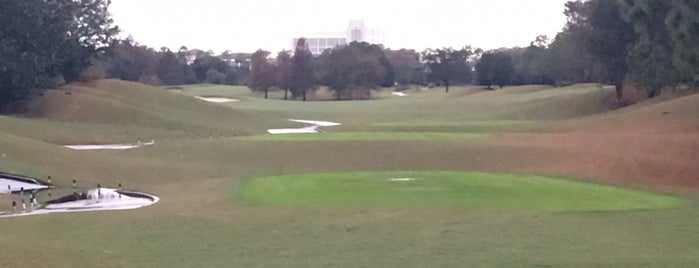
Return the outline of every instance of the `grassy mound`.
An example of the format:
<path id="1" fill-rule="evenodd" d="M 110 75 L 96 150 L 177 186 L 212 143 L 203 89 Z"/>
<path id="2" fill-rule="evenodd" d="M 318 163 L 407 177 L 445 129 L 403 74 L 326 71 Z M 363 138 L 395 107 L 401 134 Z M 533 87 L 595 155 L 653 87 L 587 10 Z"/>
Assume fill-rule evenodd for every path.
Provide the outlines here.
<path id="1" fill-rule="evenodd" d="M 553 211 L 608 211 L 642 209 L 657 209 L 677 206 L 683 203 L 680 198 L 602 185 L 536 176 L 471 172 L 461 172 L 431 171 L 429 172 L 368 172 L 304 174 L 255 178 L 245 183 L 238 197 L 243 204 L 257 206 L 292 206 L 389 207 L 456 207 L 480 209 Z"/>
<path id="2" fill-rule="evenodd" d="M 50 90 L 29 104 L 30 117 L 18 117 L 0 116 L 0 125 L 9 126 L 2 130 L 11 134 L 58 143 L 99 143 L 132 142 L 138 139 L 144 140 L 170 138 L 237 136 L 263 132 L 266 128 L 260 124 L 266 117 L 262 115 L 255 115 L 229 107 L 207 103 L 190 97 L 171 93 L 163 89 L 136 83 L 116 80 L 103 80 L 89 86 L 77 85 L 68 85 L 58 90 Z"/>

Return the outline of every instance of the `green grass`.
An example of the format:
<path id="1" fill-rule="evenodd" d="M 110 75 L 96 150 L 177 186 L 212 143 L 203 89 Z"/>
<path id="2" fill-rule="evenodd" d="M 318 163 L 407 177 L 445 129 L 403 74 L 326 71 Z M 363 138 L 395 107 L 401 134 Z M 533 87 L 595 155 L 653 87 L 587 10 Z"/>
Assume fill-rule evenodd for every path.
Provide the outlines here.
<path id="1" fill-rule="evenodd" d="M 440 132 L 475 133 L 485 133 L 515 130 L 542 129 L 541 123 L 537 124 L 535 121 L 517 120 L 460 120 L 446 121 L 432 120 L 430 121 L 414 121 L 392 122 L 378 123 L 363 127 L 376 131 L 399 131 L 422 132 Z"/>
<path id="2" fill-rule="evenodd" d="M 430 132 L 323 132 L 319 133 L 285 134 L 273 134 L 253 136 L 247 139 L 256 140 L 283 141 L 331 141 L 354 140 L 363 140 L 367 141 L 374 140 L 394 141 L 401 140 L 468 140 L 480 137 L 483 135 L 466 133 L 452 133 Z"/>
<path id="3" fill-rule="evenodd" d="M 240 190 L 239 198 L 243 204 L 256 206 L 347 207 L 455 207 L 475 209 L 516 210 L 537 211 L 609 211 L 643 209 L 659 209 L 679 206 L 685 202 L 680 198 L 595 184 L 536 176 L 473 172 L 413 171 L 411 172 L 360 172 L 305 174 L 254 178 L 246 182 Z"/>

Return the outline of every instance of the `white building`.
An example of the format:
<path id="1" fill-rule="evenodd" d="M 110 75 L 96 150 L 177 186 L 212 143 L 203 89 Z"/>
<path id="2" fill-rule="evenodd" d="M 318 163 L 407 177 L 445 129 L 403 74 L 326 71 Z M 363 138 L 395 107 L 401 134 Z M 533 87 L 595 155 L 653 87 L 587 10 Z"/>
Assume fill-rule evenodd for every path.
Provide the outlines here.
<path id="1" fill-rule="evenodd" d="M 345 45 L 354 42 L 365 42 L 373 44 L 382 44 L 384 41 L 384 34 L 377 29 L 370 28 L 365 25 L 364 21 L 360 20 L 351 20 L 344 32 L 320 33 L 308 36 L 303 36 L 306 40 L 306 44 L 313 55 L 319 55 L 324 51 L 340 45 Z M 298 39 L 297 37 L 292 40 L 291 50 L 295 49 Z"/>

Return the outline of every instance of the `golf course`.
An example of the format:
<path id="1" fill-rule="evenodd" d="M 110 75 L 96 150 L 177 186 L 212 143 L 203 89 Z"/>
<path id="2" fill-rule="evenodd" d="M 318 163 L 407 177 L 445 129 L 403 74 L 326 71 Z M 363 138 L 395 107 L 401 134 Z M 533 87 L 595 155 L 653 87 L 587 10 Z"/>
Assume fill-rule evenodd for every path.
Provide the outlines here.
<path id="1" fill-rule="evenodd" d="M 443 88 L 411 88 L 396 96 L 391 89 L 376 90 L 371 100 L 325 101 L 323 95 L 310 95 L 307 102 L 283 100 L 284 91 L 271 91 L 267 99 L 243 86 L 186 85 L 174 90 L 118 80 L 68 84 L 35 97 L 23 113 L 0 115 L 0 171 L 45 180 L 51 175 L 54 197 L 71 193 L 73 179 L 81 190 L 99 185 L 153 194 L 161 199 L 156 204 L 133 210 L 59 213 L 0 219 L 0 267 L 528 267 L 697 267 L 699 258 L 699 94 L 677 91 L 621 108 L 614 105 L 614 89 L 600 84 L 579 84 L 563 87 L 529 85 L 490 90 L 474 86 L 455 86 L 446 93 Z M 268 130 L 309 127 L 297 120 L 315 120 L 338 123 L 311 127 L 318 133 L 270 134 Z M 65 145 L 105 145 L 109 144 L 146 144 L 118 150 L 72 150 Z M 0 194 L 0 211 L 11 211 L 15 195 Z M 37 194 L 39 203 L 50 200 L 45 190 Z"/>

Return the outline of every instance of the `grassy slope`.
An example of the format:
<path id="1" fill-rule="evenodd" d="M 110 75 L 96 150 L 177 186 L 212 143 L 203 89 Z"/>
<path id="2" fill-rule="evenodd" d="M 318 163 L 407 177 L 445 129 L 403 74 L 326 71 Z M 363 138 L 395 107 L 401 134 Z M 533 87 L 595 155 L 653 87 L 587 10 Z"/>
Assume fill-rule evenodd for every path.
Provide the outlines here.
<path id="1" fill-rule="evenodd" d="M 113 80 L 104 80 L 93 87 L 73 85 L 66 86 L 61 90 L 50 90 L 31 104 L 31 113 L 35 116 L 27 118 L 0 116 L 0 124 L 6 126 L 3 131 L 14 134 L 57 143 L 99 143 L 134 142 L 138 139 L 145 140 L 167 138 L 238 136 L 256 132 L 263 130 L 256 124 L 264 117 L 209 104 L 192 98 L 171 94 L 161 89 L 140 84 Z"/>
<path id="2" fill-rule="evenodd" d="M 281 142 L 232 138 L 210 138 L 198 126 L 213 127 L 223 117 L 238 122 L 233 128 L 216 129 L 229 135 L 262 133 L 269 127 L 298 127 L 286 118 L 336 120 L 345 124 L 336 131 L 387 131 L 486 132 L 506 126 L 509 131 L 518 131 L 520 120 L 534 130 L 553 122 L 607 111 L 598 101 L 607 91 L 595 87 L 550 89 L 539 87 L 507 88 L 501 91 L 475 93 L 470 89 L 455 89 L 448 95 L 439 89 L 413 93 L 403 99 L 386 94 L 384 99 L 364 102 L 307 103 L 264 100 L 240 88 L 209 88 L 208 95 L 230 95 L 244 101 L 225 105 L 208 104 L 188 97 L 164 94 L 136 84 L 108 81 L 95 88 L 74 88 L 72 96 L 87 95 L 78 102 L 63 101 L 64 95 L 45 95 L 47 109 L 40 118 L 0 117 L 0 152 L 6 155 L 0 163 L 2 170 L 40 177 L 52 175 L 63 190 L 74 177 L 84 185 L 125 183 L 126 188 L 156 193 L 163 199 L 155 206 L 134 211 L 61 214 L 0 220 L 3 237 L 0 241 L 0 267 L 127 267 L 303 266 L 490 266 L 513 267 L 561 266 L 656 267 L 693 267 L 699 260 L 698 228 L 699 214 L 696 204 L 666 210 L 590 213 L 499 212 L 463 209 L 417 209 L 383 208 L 365 209 L 248 207 L 236 203 L 230 193 L 248 178 L 294 173 L 399 170 L 477 170 L 501 172 L 526 172 L 529 167 L 547 163 L 541 159 L 573 157 L 560 152 L 533 146 L 523 148 L 483 145 L 476 142 L 348 140 L 325 142 L 303 141 Z M 45 142 L 68 140 L 128 141 L 150 135 L 165 138 L 154 146 L 128 151 L 74 152 Z M 93 107 L 65 117 L 60 112 L 76 106 Z M 456 128 L 441 129 L 441 122 L 452 122 Z M 18 258 L 38 249 L 42 252 L 29 258 Z M 399 129 L 374 129 L 390 125 L 405 125 Z M 118 118 L 131 112 L 142 119 Z M 108 86 L 116 96 L 102 95 Z M 133 129 L 127 134 L 118 134 L 121 128 Z"/>

